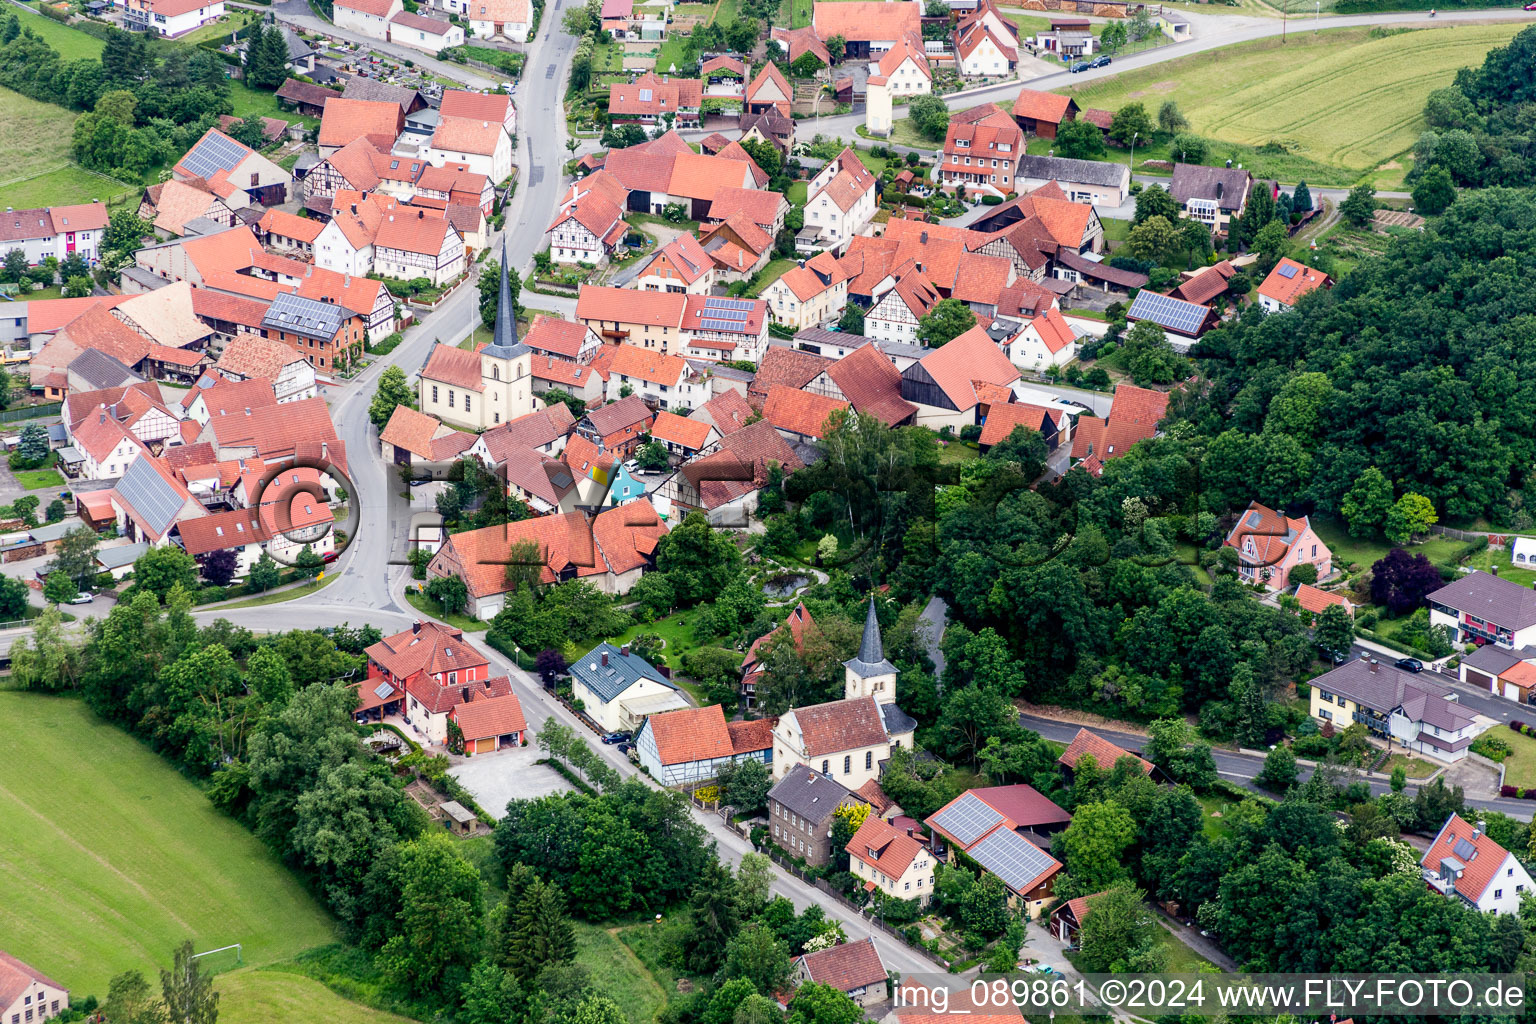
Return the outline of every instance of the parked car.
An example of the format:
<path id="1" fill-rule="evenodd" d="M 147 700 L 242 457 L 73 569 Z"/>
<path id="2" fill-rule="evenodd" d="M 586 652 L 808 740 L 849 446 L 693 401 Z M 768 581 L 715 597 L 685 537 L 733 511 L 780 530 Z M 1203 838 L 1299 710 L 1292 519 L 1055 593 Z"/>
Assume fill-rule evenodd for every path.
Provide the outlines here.
<path id="1" fill-rule="evenodd" d="M 619 744 L 623 743 L 631 738 L 630 732 L 612 732 L 602 736 L 602 742 L 605 744 Z"/>
<path id="2" fill-rule="evenodd" d="M 1413 658 L 1402 658 L 1395 661 L 1395 666 L 1400 669 L 1413 673 L 1419 673 L 1424 670 L 1424 666 L 1420 660 Z"/>
<path id="3" fill-rule="evenodd" d="M 339 557 L 339 553 L 335 551 L 325 552 L 323 556 L 323 563 L 328 564 L 334 562 Z"/>
<path id="4" fill-rule="evenodd" d="M 1098 68 L 1108 66 L 1112 63 L 1111 57 L 1107 55 L 1101 55 L 1090 62 L 1090 68 Z"/>
<path id="5" fill-rule="evenodd" d="M 1536 11 L 1536 3 L 1527 4 L 1523 9 L 1527 11 Z"/>
<path id="6" fill-rule="evenodd" d="M 91 593 L 82 592 L 73 598 L 69 599 L 66 603 L 72 605 L 81 605 L 91 603 L 94 599 Z"/>
<path id="7" fill-rule="evenodd" d="M 638 472 L 640 469 L 640 465 L 636 459 L 630 459 L 623 462 L 624 469 L 632 474 Z"/>
<path id="8" fill-rule="evenodd" d="M 1084 61 L 1073 63 L 1068 70 L 1072 73 L 1078 73 L 1088 70 L 1091 66 L 1089 62 Z"/>

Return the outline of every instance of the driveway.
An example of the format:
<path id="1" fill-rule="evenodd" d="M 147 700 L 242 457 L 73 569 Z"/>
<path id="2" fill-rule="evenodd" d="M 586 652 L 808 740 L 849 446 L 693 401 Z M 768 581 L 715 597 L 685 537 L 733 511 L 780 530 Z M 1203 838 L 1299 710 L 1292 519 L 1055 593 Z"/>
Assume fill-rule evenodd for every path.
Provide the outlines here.
<path id="1" fill-rule="evenodd" d="M 492 754 L 476 755 L 449 769 L 449 773 L 463 785 L 486 812 L 498 819 L 504 816 L 507 803 L 515 799 L 535 799 L 546 795 L 573 790 L 573 786 L 547 764 L 535 764 L 543 754 L 537 746 L 510 748 Z"/>

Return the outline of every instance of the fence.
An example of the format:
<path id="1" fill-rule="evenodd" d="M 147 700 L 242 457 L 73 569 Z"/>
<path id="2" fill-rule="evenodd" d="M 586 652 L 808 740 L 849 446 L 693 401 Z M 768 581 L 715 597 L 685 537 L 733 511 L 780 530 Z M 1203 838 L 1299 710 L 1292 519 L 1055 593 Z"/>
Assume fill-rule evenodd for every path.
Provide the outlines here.
<path id="1" fill-rule="evenodd" d="M 1510 540 L 1521 535 L 1516 533 L 1496 533 L 1480 531 L 1467 531 L 1435 524 L 1429 527 L 1430 532 L 1452 537 L 1462 541 L 1474 541 L 1486 538 L 1490 546 L 1502 546 Z"/>
<path id="2" fill-rule="evenodd" d="M 59 415 L 62 409 L 62 403 L 50 403 L 50 404 L 21 407 L 0 411 L 0 422 L 12 422 L 36 418 L 44 418 Z"/>

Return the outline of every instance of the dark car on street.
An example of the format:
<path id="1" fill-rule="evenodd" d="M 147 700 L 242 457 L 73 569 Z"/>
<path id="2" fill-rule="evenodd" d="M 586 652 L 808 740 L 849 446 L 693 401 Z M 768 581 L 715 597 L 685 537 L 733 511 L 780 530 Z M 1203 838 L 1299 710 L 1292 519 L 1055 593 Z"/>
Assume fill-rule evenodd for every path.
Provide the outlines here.
<path id="1" fill-rule="evenodd" d="M 1088 70 L 1091 66 L 1089 62 L 1084 61 L 1073 63 L 1068 70 L 1072 73 L 1078 73 Z"/>
<path id="2" fill-rule="evenodd" d="M 603 735 L 601 739 L 604 744 L 619 744 L 628 741 L 631 737 L 630 732 L 614 732 Z"/>
<path id="3" fill-rule="evenodd" d="M 1395 666 L 1400 669 L 1413 673 L 1418 673 L 1424 671 L 1424 666 L 1420 660 L 1413 658 L 1403 658 L 1395 661 Z"/>
<path id="4" fill-rule="evenodd" d="M 1089 63 L 1089 68 L 1097 68 L 1109 66 L 1112 62 L 1111 57 L 1107 55 L 1101 55 Z"/>

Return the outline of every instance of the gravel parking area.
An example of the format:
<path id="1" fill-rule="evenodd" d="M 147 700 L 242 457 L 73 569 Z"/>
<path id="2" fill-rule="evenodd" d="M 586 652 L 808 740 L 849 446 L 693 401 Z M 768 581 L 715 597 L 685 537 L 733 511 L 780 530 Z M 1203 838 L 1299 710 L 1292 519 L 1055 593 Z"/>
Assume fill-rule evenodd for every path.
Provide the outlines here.
<path id="1" fill-rule="evenodd" d="M 574 787 L 548 765 L 536 764 L 542 752 L 535 746 L 508 749 L 492 754 L 479 754 L 449 769 L 449 773 L 463 785 L 487 813 L 498 819 L 504 815 L 507 803 L 514 799 L 534 799 L 548 794 L 569 791 Z"/>

